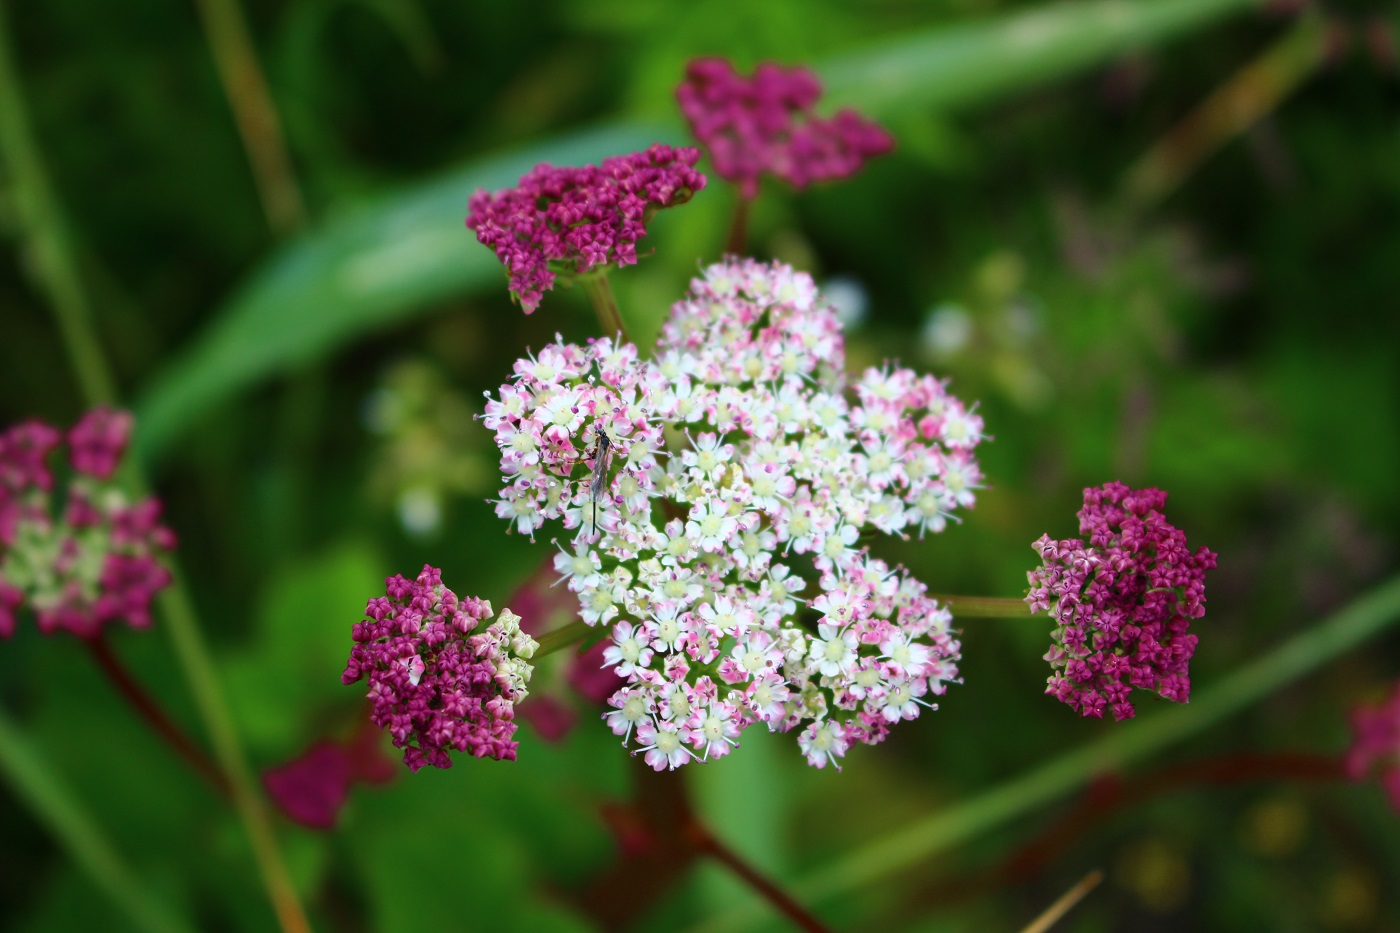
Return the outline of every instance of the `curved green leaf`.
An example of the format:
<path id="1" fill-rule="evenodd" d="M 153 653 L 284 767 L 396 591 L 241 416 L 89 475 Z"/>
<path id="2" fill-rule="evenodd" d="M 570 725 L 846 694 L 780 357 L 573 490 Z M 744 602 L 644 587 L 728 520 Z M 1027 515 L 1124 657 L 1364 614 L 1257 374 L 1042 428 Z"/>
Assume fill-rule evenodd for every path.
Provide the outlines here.
<path id="1" fill-rule="evenodd" d="M 420 312 L 432 301 L 487 286 L 507 286 L 499 261 L 464 228 L 467 200 L 478 188 L 496 189 L 510 185 L 537 163 L 580 164 L 635 150 L 677 134 L 662 127 L 627 123 L 606 126 L 481 161 L 401 192 L 381 197 L 338 216 L 290 244 L 265 263 L 216 315 L 212 323 L 177 360 L 157 377 L 138 402 L 138 453 L 150 461 L 204 410 L 257 381 L 316 358 L 367 333 Z"/>
<path id="2" fill-rule="evenodd" d="M 834 862 L 797 881 L 791 889 L 804 903 L 813 904 L 855 892 L 946 850 L 1066 796 L 1087 784 L 1093 777 L 1140 762 L 1239 713 L 1400 622 L 1400 577 L 1392 577 L 1330 616 L 1242 666 L 1185 707 L 1163 711 L 1151 717 L 1124 724 L 1114 732 L 1069 751 L 946 810 L 935 812 L 848 852 Z M 722 933 L 753 928 L 763 915 L 762 908 L 751 899 L 695 926 L 691 933 Z"/>
<path id="3" fill-rule="evenodd" d="M 1261 5 L 1259 0 L 1098 0 L 1094 2 L 1054 4 L 985 21 L 947 27 L 910 36 L 830 61 L 820 70 L 828 92 L 835 100 L 878 116 L 922 108 L 950 109 L 984 103 L 1022 89 L 1029 89 L 1199 27 L 1226 14 Z"/>
<path id="4" fill-rule="evenodd" d="M 153 896 L 122 859 L 92 817 L 75 798 L 71 790 L 4 711 L 0 709 L 0 774 L 16 796 L 51 834 L 73 861 L 131 922 L 134 927 L 154 933 L 188 933 L 190 927 Z"/>
<path id="5" fill-rule="evenodd" d="M 210 327 L 154 381 L 138 402 L 139 453 L 148 460 L 158 455 L 202 411 L 265 377 L 322 356 L 376 328 L 410 318 L 435 300 L 487 286 L 505 287 L 497 261 L 463 230 L 466 200 L 475 189 L 506 187 L 539 161 L 579 164 L 680 136 L 676 125 L 613 124 L 479 162 L 373 202 L 333 219 L 275 254 L 217 313 Z M 1257 0 L 1098 0 L 1015 13 L 983 22 L 942 27 L 894 40 L 818 67 L 836 99 L 876 114 L 971 105 L 1083 69 L 1135 48 L 1165 40 L 1231 12 L 1257 5 Z"/>

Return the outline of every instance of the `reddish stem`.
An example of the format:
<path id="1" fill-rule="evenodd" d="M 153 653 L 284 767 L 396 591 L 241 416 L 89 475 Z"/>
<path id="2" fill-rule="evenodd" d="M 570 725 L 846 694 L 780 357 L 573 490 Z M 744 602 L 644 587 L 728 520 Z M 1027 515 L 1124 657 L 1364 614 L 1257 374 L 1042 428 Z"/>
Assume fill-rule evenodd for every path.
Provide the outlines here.
<path id="1" fill-rule="evenodd" d="M 635 792 L 628 804 L 605 806 L 603 815 L 617 836 L 622 852 L 612 866 L 592 883 L 578 902 L 585 912 L 606 929 L 628 928 L 651 904 L 640 892 L 648 892 L 656 898 L 677 881 L 699 856 L 711 857 L 727 868 L 799 928 L 810 933 L 828 933 L 828 929 L 812 916 L 805 908 L 713 835 L 692 809 L 684 771 L 655 773 L 638 759 L 633 766 Z"/>
<path id="2" fill-rule="evenodd" d="M 829 933 L 828 929 L 799 903 L 719 840 L 697 819 L 693 818 L 688 829 L 693 844 L 699 852 L 709 856 L 725 866 L 799 928 L 810 933 Z"/>
<path id="3" fill-rule="evenodd" d="M 205 753 L 192 743 L 134 678 L 111 649 L 102 634 L 83 639 L 86 643 L 99 667 L 113 685 L 156 733 L 208 783 L 220 796 L 229 797 L 229 789 L 226 779 Z"/>

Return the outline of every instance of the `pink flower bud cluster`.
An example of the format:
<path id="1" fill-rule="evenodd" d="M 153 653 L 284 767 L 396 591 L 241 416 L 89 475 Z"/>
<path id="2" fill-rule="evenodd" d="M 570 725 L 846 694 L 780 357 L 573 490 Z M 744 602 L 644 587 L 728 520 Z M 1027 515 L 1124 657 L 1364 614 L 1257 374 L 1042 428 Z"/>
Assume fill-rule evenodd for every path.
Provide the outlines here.
<path id="1" fill-rule="evenodd" d="M 774 732 L 800 729 L 799 746 L 813 766 L 835 763 L 854 742 L 878 743 L 896 721 L 913 718 L 955 679 L 959 649 L 947 611 L 927 596 L 923 583 L 871 556 L 857 541 L 867 530 L 902 536 L 941 530 L 955 507 L 972 505 L 981 477 L 973 452 L 983 437 L 981 419 L 948 393 L 943 382 L 905 369 L 870 369 L 851 387 L 844 371 L 844 343 L 838 319 L 807 276 L 778 263 L 731 260 L 707 268 L 671 311 L 651 360 L 640 360 L 636 346 L 601 339 L 584 346 L 557 342 L 516 364 L 516 376 L 486 405 L 485 424 L 496 433 L 505 480 L 496 511 L 527 535 L 556 520 L 575 533 L 573 547 L 555 558 L 588 623 L 613 626 L 603 662 L 624 680 L 610 699 L 609 725 L 659 769 L 726 755 L 744 728 L 761 722 Z"/>
<path id="2" fill-rule="evenodd" d="M 1361 781 L 1373 775 L 1377 776 L 1393 808 L 1400 812 L 1400 684 L 1397 684 L 1388 699 L 1379 705 L 1358 707 L 1351 712 L 1353 739 L 1345 759 L 1345 767 L 1351 779 Z"/>
<path id="3" fill-rule="evenodd" d="M 17 612 L 26 602 L 33 610 L 40 630 L 47 634 L 63 629 L 85 638 L 96 637 L 105 623 L 120 619 L 139 629 L 150 624 L 150 604 L 155 594 L 170 582 L 171 574 L 158 562 L 158 553 L 175 547 L 175 535 L 160 523 L 161 504 L 154 497 L 133 502 L 112 479 L 122 458 L 133 425 L 130 414 L 99 407 L 85 414 L 65 437 L 73 473 L 61 514 L 55 515 L 54 477 L 46 461 L 65 439 L 57 429 L 36 421 L 24 422 L 0 434 L 0 637 L 12 636 Z"/>
<path id="4" fill-rule="evenodd" d="M 449 749 L 495 759 L 516 759 L 514 706 L 525 698 L 532 668 L 526 661 L 533 656 L 538 644 L 519 629 L 519 617 L 504 609 L 495 623 L 483 625 L 494 614 L 490 602 L 473 597 L 461 600 L 442 583 L 439 570 L 426 565 L 413 582 L 399 575 L 386 579 L 387 596 L 368 600 L 365 620 L 354 625 L 354 645 L 341 681 L 348 685 L 367 677 L 372 723 L 389 731 L 395 747 L 404 749 L 404 763 L 414 772 L 429 764 L 444 769 L 451 766 Z"/>
<path id="5" fill-rule="evenodd" d="M 319 739 L 297 757 L 262 773 L 262 783 L 269 797 L 282 813 L 294 822 L 312 829 L 329 829 L 334 827 L 354 785 L 361 783 L 373 785 L 388 783 L 398 775 L 397 766 L 380 751 L 377 744 L 379 733 L 371 726 L 360 731 L 349 741 Z"/>
<path id="6" fill-rule="evenodd" d="M 1204 574 L 1215 567 L 1217 555 L 1203 547 L 1191 553 L 1184 533 L 1167 522 L 1162 513 L 1168 494 L 1155 488 L 1135 491 L 1118 482 L 1084 490 L 1084 507 L 1078 512 L 1081 533 L 1089 539 L 1056 541 L 1045 535 L 1033 544 L 1044 565 L 1028 574 L 1031 587 L 1027 600 L 1033 612 L 1048 610 L 1056 621 L 1052 647 L 1045 657 L 1053 669 L 1046 692 L 1087 716 L 1101 717 L 1108 708 L 1118 721 L 1136 714 L 1128 695 L 1134 687 L 1152 691 L 1173 702 L 1188 702 L 1190 689 L 1188 666 L 1198 639 L 1187 631 L 1191 620 L 1205 615 Z"/>
<path id="7" fill-rule="evenodd" d="M 511 294 L 527 314 L 534 312 L 560 272 L 582 274 L 612 264 L 623 266 L 637 263 L 636 244 L 646 233 L 646 224 L 654 210 L 683 204 L 706 184 L 705 176 L 693 168 L 700 155 L 694 148 L 674 148 L 658 143 L 645 151 L 606 159 L 598 166 L 557 168 L 543 163 L 521 178 L 517 187 L 492 194 L 483 190 L 471 197 L 466 226 L 475 232 L 479 242 L 493 249 L 508 272 Z"/>
<path id="8" fill-rule="evenodd" d="M 716 173 L 738 186 L 745 199 L 757 196 L 761 174 L 772 174 L 801 189 L 812 183 L 849 177 L 859 171 L 867 159 L 891 151 L 894 141 L 884 129 L 847 108 L 830 118 L 819 118 L 811 112 L 823 90 L 815 74 L 802 67 L 787 69 L 772 63 L 760 64 L 750 78 L 741 77 L 724 59 L 701 59 L 691 62 L 677 93 L 680 107 L 698 141 L 706 148 Z"/>

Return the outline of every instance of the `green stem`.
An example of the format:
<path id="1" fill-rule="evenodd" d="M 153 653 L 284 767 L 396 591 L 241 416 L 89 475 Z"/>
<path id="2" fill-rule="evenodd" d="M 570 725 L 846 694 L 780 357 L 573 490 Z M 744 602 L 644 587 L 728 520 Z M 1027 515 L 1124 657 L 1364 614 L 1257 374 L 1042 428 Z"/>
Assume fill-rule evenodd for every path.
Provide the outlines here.
<path id="1" fill-rule="evenodd" d="M 29 227 L 41 260 L 36 269 L 59 322 L 74 367 L 90 405 L 114 400 L 115 389 L 95 333 L 60 213 L 52 197 L 37 147 L 30 132 L 9 51 L 10 45 L 3 4 L 0 0 L 0 146 L 20 194 L 23 220 Z M 309 928 L 277 845 L 270 819 L 245 758 L 174 559 L 169 562 L 176 579 L 161 599 L 167 628 L 186 679 L 210 735 L 219 764 L 227 778 L 236 808 L 252 844 L 254 857 L 284 933 L 305 933 Z M 127 470 L 137 488 L 144 485 L 133 464 Z"/>
<path id="2" fill-rule="evenodd" d="M 1029 618 L 1032 614 L 1029 606 L 1023 598 L 975 597 L 948 595 L 938 595 L 933 597 L 948 608 L 955 618 Z"/>
<path id="3" fill-rule="evenodd" d="M 1194 735 L 1252 705 L 1400 621 L 1400 578 L 1395 576 L 1336 613 L 1248 663 L 1184 708 L 1165 710 L 1150 718 L 1122 724 L 1110 735 L 1054 759 L 950 809 L 932 815 L 858 848 L 793 885 L 796 894 L 808 903 L 864 889 L 877 880 L 913 866 L 957 844 L 1023 816 L 1069 794 L 1103 772 L 1121 769 Z M 746 929 L 757 919 L 754 905 L 750 904 L 720 916 L 702 926 L 707 931 Z"/>
<path id="4" fill-rule="evenodd" d="M 10 169 L 22 229 L 28 230 L 37 282 L 53 310 L 85 396 L 93 404 L 111 403 L 116 397 L 115 384 L 97 340 L 71 245 L 68 227 L 52 193 L 44 162 L 34 139 L 11 50 L 8 22 L 4 3 L 0 1 L 0 157 Z"/>
<path id="5" fill-rule="evenodd" d="M 534 654 L 534 658 L 540 658 L 582 641 L 593 628 L 581 620 L 577 620 L 543 635 L 537 641 L 539 646 Z"/>
<path id="6" fill-rule="evenodd" d="M 748 221 L 752 200 L 738 193 L 726 246 L 726 252 L 738 256 L 746 255 Z"/>
<path id="7" fill-rule="evenodd" d="M 616 338 L 624 342 L 628 342 L 627 333 L 605 271 L 599 270 L 580 276 L 578 279 L 593 306 L 605 336 Z"/>
<path id="8" fill-rule="evenodd" d="M 240 742 L 210 655 L 199 628 L 192 604 L 184 587 L 178 568 L 171 559 L 170 564 L 176 580 L 161 597 L 162 617 L 189 687 L 210 736 L 216 758 L 227 778 L 235 806 L 252 846 L 253 854 L 283 933 L 309 933 L 310 928 L 282 856 L 265 802 L 258 789 Z"/>
<path id="9" fill-rule="evenodd" d="M 189 933 L 190 928 L 151 895 L 122 860 L 62 779 L 30 744 L 4 711 L 0 709 L 0 771 L 17 796 L 56 839 L 76 865 L 124 912 L 135 927 L 154 933 Z"/>

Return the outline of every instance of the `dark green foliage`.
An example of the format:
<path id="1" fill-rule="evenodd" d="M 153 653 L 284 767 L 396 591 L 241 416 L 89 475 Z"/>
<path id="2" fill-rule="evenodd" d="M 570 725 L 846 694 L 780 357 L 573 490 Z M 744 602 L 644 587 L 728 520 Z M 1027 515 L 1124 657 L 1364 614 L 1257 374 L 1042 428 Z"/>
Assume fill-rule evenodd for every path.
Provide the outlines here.
<path id="1" fill-rule="evenodd" d="M 670 96 L 687 58 L 705 53 L 824 66 L 841 100 L 886 120 L 901 148 L 849 182 L 797 196 L 770 186 L 752 216 L 754 252 L 864 283 L 871 314 L 849 340 L 852 363 L 902 362 L 951 377 L 958 396 L 977 401 L 995 442 L 982 448 L 988 486 L 966 521 L 929 540 L 886 545 L 938 593 L 1022 595 L 1036 536 L 1071 537 L 1082 488 L 1112 480 L 1170 490 L 1170 521 L 1219 554 L 1192 679 L 1202 689 L 1395 570 L 1400 549 L 1400 159 L 1395 158 L 1396 77 L 1365 55 L 1366 13 L 1334 14 L 1357 41 L 1146 211 L 1120 197 L 1123 174 L 1188 112 L 1293 24 L 1225 0 L 1155 0 L 1070 11 L 1053 54 L 1035 52 L 1021 33 L 978 25 L 1030 5 L 996 0 L 957 3 L 467 4 L 421 0 L 244 2 L 314 223 L 284 243 L 272 238 L 193 3 L 7 3 L 35 133 L 75 236 L 85 289 L 159 489 L 250 755 L 259 769 L 284 762 L 322 735 L 348 736 L 362 710 L 356 690 L 338 684 L 358 613 L 388 575 L 435 563 L 454 590 L 490 598 L 498 609 L 553 546 L 509 535 L 483 499 L 495 493 L 492 442 L 470 416 L 526 347 L 597 331 L 579 290 L 556 289 L 529 319 L 509 303 L 502 270 L 461 224 L 473 189 L 507 185 L 537 160 L 590 161 L 653 141 L 686 142 Z M 1374 786 L 1254 783 L 1226 789 L 1189 788 L 1110 815 L 1024 879 L 983 889 L 955 882 L 996 863 L 1054 820 L 1042 813 L 818 912 L 843 929 L 1016 930 L 1093 866 L 1109 877 L 1062 929 L 1394 929 L 1399 922 L 1400 822 Z M 523 726 L 517 764 L 467 761 L 356 792 L 332 834 L 283 826 L 288 856 L 319 931 L 586 930 L 593 921 L 572 905 L 617 854 L 602 808 L 631 794 L 636 769 L 589 708 L 558 747 Z M 1118 726 L 1084 721 L 1042 694 L 1046 640 L 1040 621 L 967 621 L 963 685 L 881 747 L 854 751 L 841 775 L 805 768 L 791 738 L 754 737 L 736 756 L 691 770 L 697 806 L 713 830 L 762 869 L 787 880 Z M 265 931 L 272 924 L 234 815 L 141 726 L 71 641 L 40 639 L 28 624 L 0 649 L 0 697 L 66 777 L 152 890 L 206 931 Z M 1341 752 L 1347 709 L 1400 676 L 1400 641 L 1391 634 L 1172 753 L 1185 761 L 1239 750 Z M 58 334 L 31 276 L 9 176 L 0 172 L 0 416 L 72 422 L 83 407 Z M 126 922 L 0 786 L 0 927 L 24 932 L 125 928 Z M 698 264 L 720 255 L 733 193 L 715 178 L 691 205 L 657 218 L 640 266 L 611 277 L 633 333 L 649 337 Z M 752 896 L 710 864 L 665 893 L 637 884 L 648 929 L 682 928 Z M 371 431 L 367 401 L 408 358 L 453 392 L 451 411 Z M 120 633 L 115 648 L 200 742 L 200 725 L 160 625 L 145 634 Z M 414 536 L 395 511 L 420 487 L 432 488 L 441 522 Z M 933 348 L 920 336 L 937 308 L 969 334 L 963 347 Z M 892 92 L 878 76 L 885 66 L 905 68 Z"/>

